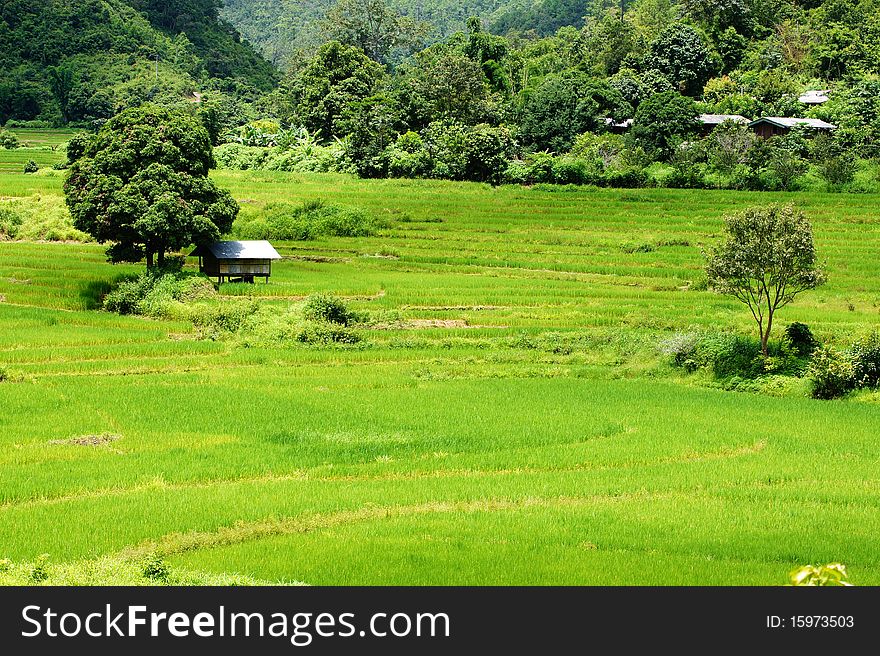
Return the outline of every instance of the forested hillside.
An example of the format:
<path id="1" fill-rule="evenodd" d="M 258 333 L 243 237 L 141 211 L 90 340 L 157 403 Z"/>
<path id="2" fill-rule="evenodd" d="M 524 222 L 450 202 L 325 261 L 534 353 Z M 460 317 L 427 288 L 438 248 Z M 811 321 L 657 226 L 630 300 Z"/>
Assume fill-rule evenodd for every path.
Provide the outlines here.
<path id="1" fill-rule="evenodd" d="M 299 50 L 315 50 L 323 41 L 327 31 L 323 24 L 326 13 L 336 4 L 336 0 L 226 0 L 220 14 L 228 20 L 269 59 L 283 68 Z M 437 41 L 465 28 L 466 20 L 472 16 L 489 17 L 501 7 L 505 6 L 508 0 L 437 0 L 430 2 L 423 0 L 390 0 L 389 7 L 407 17 L 427 23 L 426 43 Z"/>
<path id="2" fill-rule="evenodd" d="M 147 101 L 180 102 L 198 90 L 221 89 L 237 94 L 269 89 L 275 84 L 275 69 L 239 39 L 235 29 L 218 19 L 216 0 L 168 3 L 146 0 L 28 0 L 0 0 L 0 124 L 11 118 L 21 121 L 37 119 L 55 124 L 106 119 L 121 109 Z M 162 7 L 173 3 L 173 11 Z"/>

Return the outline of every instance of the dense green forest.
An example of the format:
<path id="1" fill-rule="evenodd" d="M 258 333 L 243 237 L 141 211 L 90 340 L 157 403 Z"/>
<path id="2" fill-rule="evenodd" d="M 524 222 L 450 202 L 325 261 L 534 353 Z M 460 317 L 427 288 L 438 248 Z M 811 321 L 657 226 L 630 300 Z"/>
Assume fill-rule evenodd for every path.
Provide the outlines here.
<path id="1" fill-rule="evenodd" d="M 109 118 L 123 108 L 151 101 L 176 104 L 195 97 L 194 92 L 212 90 L 250 97 L 273 88 L 277 71 L 248 45 L 242 42 L 236 30 L 218 17 L 219 3 L 215 0 L 193 0 L 171 3 L 146 0 L 1 0 L 0 5 L 0 120 L 37 121 L 53 124 L 85 122 Z"/>
<path id="2" fill-rule="evenodd" d="M 226 0 L 220 14 L 230 22 L 271 61 L 277 65 L 284 67 L 302 51 L 314 51 L 326 39 L 327 33 L 325 18 L 337 0 Z M 466 20 L 471 16 L 488 17 L 506 5 L 506 0 L 437 0 L 431 3 L 420 0 L 390 0 L 389 7 L 401 14 L 426 24 L 425 36 L 426 42 L 435 42 L 465 29 Z"/>
<path id="3" fill-rule="evenodd" d="M 0 121 L 39 119 L 56 125 L 106 119 L 122 108 L 147 101 L 185 106 L 199 113 L 218 146 L 217 157 L 224 167 L 353 172 L 365 177 L 428 177 L 492 182 L 781 189 L 823 185 L 830 189 L 866 190 L 880 183 L 876 159 L 880 154 L 880 7 L 877 0 L 733 0 L 722 5 L 708 0 L 646 0 L 576 3 L 565 0 L 420 4 L 417 0 L 319 0 L 296 4 L 281 0 L 192 0 L 169 7 L 157 0 L 88 0 L 84 2 L 6 0 L 3 4 L 0 38 L 5 65 L 0 83 Z M 818 119 L 812 126 L 781 126 L 769 140 L 757 137 L 747 121 L 767 117 Z M 235 22 L 274 63 L 263 60 L 221 15 Z M 734 116 L 710 131 L 701 114 Z M 805 91 L 821 97 L 821 102 L 803 102 Z"/>

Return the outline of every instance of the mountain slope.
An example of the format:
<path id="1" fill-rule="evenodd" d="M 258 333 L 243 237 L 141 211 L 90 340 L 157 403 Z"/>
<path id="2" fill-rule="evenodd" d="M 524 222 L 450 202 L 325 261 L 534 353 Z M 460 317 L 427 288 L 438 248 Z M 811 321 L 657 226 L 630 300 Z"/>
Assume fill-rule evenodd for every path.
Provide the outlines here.
<path id="1" fill-rule="evenodd" d="M 265 57 L 282 67 L 298 49 L 313 50 L 322 42 L 321 22 L 328 10 L 336 4 L 336 0 L 226 0 L 219 14 L 234 25 Z M 508 0 L 437 0 L 430 2 L 423 0 L 388 0 L 388 4 L 399 12 L 432 25 L 430 41 L 436 41 L 464 29 L 467 18 L 471 16 L 488 17 L 501 7 L 506 6 Z"/>
<path id="2" fill-rule="evenodd" d="M 175 11 L 162 13 L 155 10 L 160 3 L 114 0 L 0 0 L 0 124 L 10 119 L 46 121 L 52 123 L 83 122 L 106 118 L 120 109 L 147 101 L 182 102 L 196 90 L 220 86 L 226 89 L 269 89 L 275 84 L 275 69 L 240 39 L 234 29 L 217 17 L 215 0 L 192 0 L 175 3 Z"/>

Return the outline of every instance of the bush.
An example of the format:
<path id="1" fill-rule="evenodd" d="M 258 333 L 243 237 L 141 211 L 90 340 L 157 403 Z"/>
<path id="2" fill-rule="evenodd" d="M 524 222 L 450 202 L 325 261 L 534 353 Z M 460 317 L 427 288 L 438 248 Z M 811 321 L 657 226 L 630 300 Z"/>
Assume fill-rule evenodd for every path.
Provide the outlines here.
<path id="1" fill-rule="evenodd" d="M 702 357 L 711 367 L 716 378 L 725 378 L 736 376 L 747 378 L 753 378 L 764 373 L 764 359 L 761 352 L 760 342 L 754 338 L 736 335 L 732 336 L 726 335 L 704 340 L 701 346 Z"/>
<path id="2" fill-rule="evenodd" d="M 10 131 L 2 128 L 0 128 L 0 148 L 9 149 L 14 149 L 19 147 L 20 143 L 16 135 Z"/>
<path id="3" fill-rule="evenodd" d="M 36 560 L 32 568 L 29 576 L 32 583 L 41 583 L 45 581 L 49 578 L 49 554 L 41 554 Z"/>
<path id="4" fill-rule="evenodd" d="M 554 182 L 558 184 L 573 184 L 577 185 L 594 184 L 599 177 L 598 172 L 585 161 L 580 159 L 562 158 L 557 158 L 552 167 L 552 174 Z"/>
<path id="5" fill-rule="evenodd" d="M 788 325 L 784 332 L 785 339 L 800 357 L 806 357 L 811 355 L 819 345 L 808 326 L 799 322 L 795 322 Z"/>
<path id="6" fill-rule="evenodd" d="M 267 148 L 248 146 L 235 143 L 230 143 L 217 146 L 214 150 L 214 156 L 219 168 L 238 170 L 261 169 L 266 160 L 269 152 Z"/>
<path id="7" fill-rule="evenodd" d="M 343 344 L 355 344 L 361 341 L 360 336 L 342 325 L 323 322 L 325 323 L 310 323 L 302 327 L 296 338 L 300 343 L 312 345 Z"/>
<path id="8" fill-rule="evenodd" d="M 217 305 L 205 305 L 195 306 L 189 315 L 194 325 L 207 332 L 212 338 L 219 333 L 234 333 L 240 330 L 259 310 L 261 306 L 253 299 L 247 301 L 224 303 Z"/>
<path id="9" fill-rule="evenodd" d="M 848 575 L 845 566 L 840 563 L 830 563 L 830 564 L 818 566 L 809 565 L 798 568 L 789 573 L 790 586 L 799 586 L 816 587 L 823 586 L 851 586 L 852 584 L 847 582 Z"/>
<path id="10" fill-rule="evenodd" d="M 853 366 L 853 378 L 855 386 L 860 388 L 880 386 L 880 334 L 875 332 L 870 335 L 855 342 L 848 352 Z"/>
<path id="11" fill-rule="evenodd" d="M 848 355 L 829 346 L 818 348 L 813 355 L 809 370 L 812 397 L 819 399 L 834 399 L 843 395 L 855 388 L 855 368 L 851 359 Z"/>
<path id="12" fill-rule="evenodd" d="M 34 160 L 30 159 L 25 164 L 23 168 L 23 172 L 27 174 L 31 173 L 35 173 L 39 171 L 39 166 Z"/>
<path id="13" fill-rule="evenodd" d="M 108 311 L 123 315 L 136 314 L 141 314 L 140 304 L 156 283 L 156 277 L 149 272 L 145 272 L 133 279 L 125 280 L 119 283 L 116 288 L 106 295 L 103 302 L 104 309 Z"/>
<path id="14" fill-rule="evenodd" d="M 86 132 L 78 132 L 71 137 L 66 146 L 67 164 L 71 165 L 82 157 L 93 136 Z"/>
<path id="15" fill-rule="evenodd" d="M 849 153 L 842 153 L 842 154 L 830 157 L 820 162 L 819 167 L 819 171 L 822 177 L 828 184 L 832 188 L 839 188 L 853 182 L 858 166 L 856 157 Z"/>
<path id="16" fill-rule="evenodd" d="M 141 563 L 141 572 L 144 578 L 154 581 L 163 583 L 167 582 L 170 575 L 170 568 L 161 555 L 152 553 L 144 557 Z"/>
<path id="17" fill-rule="evenodd" d="M 5 239 L 14 239 L 18 236 L 20 228 L 23 222 L 22 215 L 9 207 L 0 207 L 0 240 Z"/>
<path id="18" fill-rule="evenodd" d="M 329 294 L 318 293 L 309 296 L 303 309 L 303 316 L 308 320 L 333 323 L 345 326 L 356 321 L 358 317 L 347 305 L 343 300 Z"/>
<path id="19" fill-rule="evenodd" d="M 418 134 L 410 131 L 399 136 L 394 144 L 386 149 L 385 154 L 388 164 L 388 173 L 390 177 L 416 178 L 428 176 L 431 168 L 431 159 L 422 139 Z"/>
<path id="20" fill-rule="evenodd" d="M 604 176 L 605 182 L 608 187 L 619 188 L 638 188 L 647 187 L 649 182 L 649 177 L 644 170 L 635 168 L 630 168 L 621 170 L 607 170 Z"/>
<path id="21" fill-rule="evenodd" d="M 659 349 L 662 354 L 671 357 L 671 365 L 683 368 L 692 373 L 698 366 L 696 359 L 697 349 L 700 343 L 700 338 L 698 334 L 694 333 L 677 333 L 671 337 L 662 341 Z"/>
<path id="22" fill-rule="evenodd" d="M 167 316 L 175 303 L 185 303 L 215 297 L 216 292 L 212 282 L 201 274 L 190 272 L 170 272 L 164 271 L 147 271 L 132 279 L 124 280 L 104 298 L 103 306 L 105 310 L 121 314 L 132 314 L 156 317 Z"/>

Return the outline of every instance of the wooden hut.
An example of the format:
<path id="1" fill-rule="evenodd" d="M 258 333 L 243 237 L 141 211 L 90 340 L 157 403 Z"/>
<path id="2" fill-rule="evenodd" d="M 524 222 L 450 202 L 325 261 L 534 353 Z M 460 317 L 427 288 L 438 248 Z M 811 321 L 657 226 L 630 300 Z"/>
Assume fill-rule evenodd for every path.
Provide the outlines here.
<path id="1" fill-rule="evenodd" d="M 244 282 L 253 283 L 255 277 L 263 277 L 267 283 L 271 273 L 271 262 L 282 258 L 268 241 L 260 241 L 222 241 L 196 248 L 190 255 L 199 257 L 199 267 L 201 272 L 209 276 L 218 278 L 218 282 Z"/>
<path id="2" fill-rule="evenodd" d="M 720 125 L 726 122 L 730 122 L 748 125 L 750 120 L 740 115 L 712 114 L 700 114 L 698 118 L 700 125 L 699 131 L 702 137 L 707 135 Z"/>
<path id="3" fill-rule="evenodd" d="M 821 120 L 812 118 L 776 117 L 763 117 L 753 121 L 749 124 L 758 136 L 764 138 L 768 138 L 784 134 L 796 126 L 803 126 L 812 130 L 834 130 L 836 126 Z"/>

